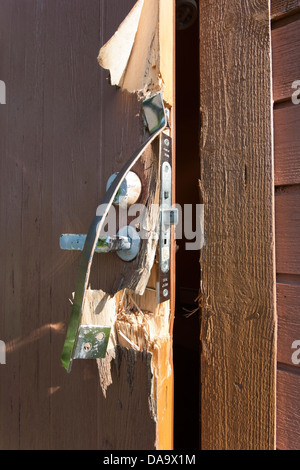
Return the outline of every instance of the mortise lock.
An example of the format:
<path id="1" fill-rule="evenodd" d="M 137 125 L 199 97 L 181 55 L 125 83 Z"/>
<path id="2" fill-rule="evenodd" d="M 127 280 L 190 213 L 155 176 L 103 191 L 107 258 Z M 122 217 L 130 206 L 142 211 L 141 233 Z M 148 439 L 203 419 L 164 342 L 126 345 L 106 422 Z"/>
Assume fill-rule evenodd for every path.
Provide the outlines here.
<path id="1" fill-rule="evenodd" d="M 170 136 L 163 132 L 161 133 L 160 140 L 160 173 L 161 177 L 160 196 L 160 221 L 159 244 L 159 277 L 156 290 L 157 294 L 157 302 L 160 303 L 170 299 L 171 290 L 170 286 L 171 276 L 170 268 L 171 258 L 171 233 L 172 225 L 176 225 L 178 222 L 178 210 L 172 207 L 172 140 Z"/>
<path id="2" fill-rule="evenodd" d="M 141 182 L 139 178 L 131 169 L 139 159 L 146 149 L 156 138 L 160 136 L 160 168 L 161 182 L 160 205 L 161 205 L 159 255 L 160 274 L 157 289 L 158 302 L 162 302 L 170 298 L 170 260 L 171 238 L 171 225 L 176 222 L 176 212 L 172 207 L 172 141 L 170 136 L 163 132 L 169 127 L 167 119 L 167 111 L 164 106 L 162 95 L 159 93 L 142 102 L 145 119 L 150 135 L 144 143 L 131 157 L 119 172 L 112 174 L 107 183 L 106 192 L 101 205 L 97 208 L 95 216 L 86 235 L 64 234 L 60 236 L 60 248 L 68 250 L 81 250 L 81 255 L 77 280 L 70 321 L 62 353 L 61 361 L 66 370 L 70 372 L 73 359 L 80 358 L 101 358 L 105 357 L 109 337 L 111 328 L 97 325 L 81 325 L 83 310 L 94 252 L 103 253 L 114 251 L 124 261 L 130 262 L 138 256 L 141 240 L 135 228 L 129 225 L 121 228 L 115 236 L 105 236 L 101 235 L 110 208 L 114 203 L 122 208 L 134 203 L 139 199 L 141 192 Z"/>

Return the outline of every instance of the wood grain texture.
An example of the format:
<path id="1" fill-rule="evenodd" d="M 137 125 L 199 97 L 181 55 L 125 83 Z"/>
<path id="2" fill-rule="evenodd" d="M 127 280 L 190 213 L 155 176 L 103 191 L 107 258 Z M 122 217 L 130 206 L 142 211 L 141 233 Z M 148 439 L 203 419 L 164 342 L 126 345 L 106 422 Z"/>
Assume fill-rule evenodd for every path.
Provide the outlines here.
<path id="1" fill-rule="evenodd" d="M 101 428 L 100 441 L 101 449 L 108 450 L 144 450 L 153 449 L 156 441 L 156 426 L 155 417 L 149 409 L 149 377 L 148 372 L 151 367 L 152 355 L 146 351 L 141 352 L 118 347 L 116 357 L 110 361 L 108 357 L 105 361 L 109 361 L 107 365 L 110 371 L 112 383 L 107 391 L 105 399 L 100 401 L 99 416 L 101 423 Z M 104 429 L 103 423 L 107 423 Z M 148 410 L 147 414 L 144 410 Z"/>
<path id="2" fill-rule="evenodd" d="M 293 81 L 300 80 L 300 20 L 298 20 L 275 29 L 272 32 L 272 45 L 273 67 L 273 97 L 275 101 L 291 100 L 292 93 L 296 90 L 292 88 Z"/>
<path id="3" fill-rule="evenodd" d="M 276 210 L 275 222 L 276 220 L 276 265 L 277 273 L 290 274 L 300 274 L 300 191 L 298 187 L 282 188 L 276 192 L 275 204 Z"/>
<path id="4" fill-rule="evenodd" d="M 295 340 L 300 340 L 300 284 L 295 284 L 283 283 L 277 282 L 277 301 L 278 323 L 278 349 L 277 356 L 278 362 L 293 365 L 292 358 L 293 351 L 292 345 Z"/>
<path id="5" fill-rule="evenodd" d="M 289 104 L 291 105 L 274 109 L 274 144 L 275 166 L 275 186 L 286 185 L 300 184 L 300 135 L 299 131 L 300 123 L 300 105 Z"/>
<path id="6" fill-rule="evenodd" d="M 84 418 L 88 410 L 87 402 L 97 404 L 97 377 L 91 375 L 91 364 L 83 364 L 72 379 L 82 384 L 82 395 L 75 397 L 66 386 L 68 378 L 61 375 L 59 360 L 63 338 L 63 323 L 68 317 L 68 301 L 65 293 L 71 291 L 72 279 L 75 273 L 74 257 L 67 259 L 59 249 L 58 238 L 65 222 L 71 222 L 69 202 L 74 203 L 75 183 L 84 192 L 85 185 L 83 179 L 90 180 L 92 155 L 99 150 L 99 131 L 91 125 L 93 121 L 99 124 L 99 108 L 89 97 L 89 89 L 98 86 L 98 76 L 92 53 L 86 54 L 85 49 L 93 47 L 93 42 L 98 40 L 98 2 L 92 1 L 88 10 L 78 2 L 70 9 L 70 4 L 58 2 L 5 2 L 1 6 L 1 35 L 3 42 L 10 45 L 1 54 L 2 77 L 7 84 L 9 101 L 1 109 L 1 228 L 1 255 L 5 268 L 1 273 L 2 298 L 0 335 L 8 346 L 7 366 L 1 369 L 1 415 L 0 442 L 3 449 L 52 448 L 58 446 L 74 448 L 91 448 L 98 445 L 95 438 L 80 437 L 80 430 L 98 425 L 93 417 L 88 424 Z M 82 171 L 74 172 L 74 165 L 84 161 L 82 154 L 88 155 L 89 165 L 82 165 Z M 77 48 L 77 61 L 70 60 L 70 50 Z M 90 187 L 90 194 L 96 195 L 98 187 Z M 87 74 L 90 79 L 89 87 L 84 88 Z M 83 56 L 85 61 L 85 71 L 81 71 Z M 78 124 L 85 115 L 85 124 Z M 90 34 L 84 34 L 88 24 Z M 66 432 L 65 424 L 69 425 L 70 432 Z M 70 188 L 66 192 L 67 180 Z M 63 43 L 65 48 L 58 46 Z"/>
<path id="7" fill-rule="evenodd" d="M 277 448 L 283 450 L 300 450 L 300 410 L 299 397 L 300 377 L 299 368 L 294 368 L 294 370 L 286 370 L 282 369 L 278 370 L 277 377 L 278 390 L 277 391 Z"/>
<path id="8" fill-rule="evenodd" d="M 175 62 L 174 57 L 175 39 L 174 35 L 175 35 L 174 29 L 175 5 L 174 0 L 159 0 L 159 38 L 161 54 L 160 57 L 160 72 L 162 79 L 162 87 L 164 95 L 164 99 L 170 106 L 174 106 L 175 86 Z"/>
<path id="9" fill-rule="evenodd" d="M 271 0 L 271 16 L 272 20 L 275 20 L 281 18 L 285 16 L 294 14 L 296 12 L 300 11 L 300 0 Z"/>
<path id="10" fill-rule="evenodd" d="M 203 305 L 202 321 L 201 396 L 202 449 L 273 449 L 275 445 L 275 392 L 276 340 L 273 194 L 274 190 L 272 147 L 272 123 L 269 2 L 248 0 L 244 2 L 223 0 L 217 3 L 200 0 L 200 99 L 202 118 L 201 157 L 201 186 L 205 209 L 205 233 L 206 245 L 201 254 Z"/>

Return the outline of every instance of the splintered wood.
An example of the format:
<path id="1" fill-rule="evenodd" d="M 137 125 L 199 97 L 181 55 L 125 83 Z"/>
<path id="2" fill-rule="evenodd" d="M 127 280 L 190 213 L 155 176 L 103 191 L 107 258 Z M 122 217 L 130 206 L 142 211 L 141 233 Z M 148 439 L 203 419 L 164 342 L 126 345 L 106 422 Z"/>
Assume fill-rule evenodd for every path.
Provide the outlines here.
<path id="1" fill-rule="evenodd" d="M 168 449 L 172 447 L 172 409 L 173 397 L 172 340 L 170 334 L 170 326 L 171 322 L 169 301 L 162 304 L 156 304 L 155 299 L 156 294 L 154 288 L 148 288 L 146 296 L 149 308 L 155 306 L 153 311 L 142 310 L 138 303 L 143 304 L 140 297 L 129 290 L 125 290 L 111 297 L 100 290 L 95 291 L 90 289 L 87 291 L 82 324 L 95 324 L 112 327 L 107 353 L 105 359 L 97 359 L 100 381 L 103 397 L 100 401 L 106 413 L 110 405 L 114 407 L 110 416 L 105 417 L 102 422 L 106 432 L 110 428 L 112 415 L 118 415 L 117 421 L 127 426 L 130 419 L 136 420 L 135 415 L 138 411 L 150 428 L 149 436 L 153 436 L 153 441 L 146 444 L 144 440 L 139 441 L 139 431 L 133 426 L 131 433 L 132 447 L 124 447 L 133 449 L 142 448 L 161 448 Z M 117 449 L 124 445 L 124 428 L 119 427 L 114 430 L 111 440 L 113 448 Z M 137 393 L 143 382 L 145 386 L 145 393 L 146 402 L 140 409 L 138 400 L 136 410 L 131 401 L 135 402 L 134 393 Z M 122 409 L 117 405 L 120 399 L 123 404 Z M 106 448 L 106 438 L 101 444 Z M 123 361 L 126 365 L 125 370 L 121 366 Z M 124 398 L 124 388 L 128 389 Z M 125 416 L 123 410 L 127 410 Z"/>
<path id="2" fill-rule="evenodd" d="M 142 193 L 139 201 L 146 209 L 138 220 L 142 241 L 139 255 L 133 262 L 123 263 L 116 275 L 116 280 L 109 292 L 88 290 L 84 307 L 83 323 L 111 326 L 112 330 L 106 357 L 97 361 L 102 392 L 99 398 L 101 449 L 173 449 L 173 379 L 172 346 L 173 313 L 169 301 L 157 304 L 156 287 L 158 276 L 158 264 L 155 259 L 157 248 L 159 228 L 159 194 L 160 189 L 159 158 L 159 146 L 156 140 L 143 154 L 137 171 L 142 183 Z M 170 107 L 173 103 L 174 85 L 174 60 L 175 4 L 174 0 L 138 0 L 111 39 L 101 48 L 98 59 L 100 65 L 110 71 L 110 84 L 119 86 L 124 92 L 118 98 L 125 101 L 129 94 L 136 93 L 136 100 L 150 96 L 159 91 L 163 92 L 164 100 Z M 144 138 L 144 129 L 142 125 L 135 137 L 137 144 Z M 172 109 L 169 118 L 173 119 Z"/>
<path id="3" fill-rule="evenodd" d="M 110 73 L 111 85 L 115 85 L 120 86 L 123 80 L 126 67 L 131 54 L 140 18 L 141 12 L 144 2 L 144 0 L 139 0 L 125 19 L 111 39 L 102 47 L 98 57 L 98 61 L 101 66 L 106 69 L 109 69 Z"/>
<path id="4" fill-rule="evenodd" d="M 173 41 L 173 0 L 139 0 L 113 36 L 101 49 L 98 58 L 99 64 L 110 71 L 111 84 L 116 85 L 131 93 L 138 93 L 145 97 L 159 91 L 164 90 L 164 100 L 172 106 L 173 100 L 173 69 L 174 65 L 173 54 L 162 53 L 162 48 Z"/>

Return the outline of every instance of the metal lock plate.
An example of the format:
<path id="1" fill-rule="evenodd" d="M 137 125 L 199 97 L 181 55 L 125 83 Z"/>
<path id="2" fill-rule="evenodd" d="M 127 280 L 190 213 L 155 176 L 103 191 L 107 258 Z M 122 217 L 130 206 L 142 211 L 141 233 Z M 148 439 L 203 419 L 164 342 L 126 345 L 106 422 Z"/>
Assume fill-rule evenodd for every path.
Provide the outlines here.
<path id="1" fill-rule="evenodd" d="M 162 128 L 166 125 L 166 111 L 164 107 L 162 93 L 157 93 L 157 94 L 148 99 L 143 101 L 143 110 L 147 124 L 148 129 L 151 135 L 158 130 Z"/>
<path id="2" fill-rule="evenodd" d="M 172 209 L 172 138 L 165 133 L 162 133 L 160 139 L 160 152 L 161 180 L 160 209 L 161 213 L 160 224 L 159 261 L 159 279 L 157 287 L 157 302 L 160 303 L 170 299 L 170 272 L 171 250 L 171 228 L 178 218 L 176 209 Z"/>
<path id="3" fill-rule="evenodd" d="M 85 359 L 104 358 L 106 353 L 107 346 L 109 339 L 111 327 L 106 327 L 95 325 L 81 325 L 79 328 L 78 337 L 73 358 L 76 359 Z"/>

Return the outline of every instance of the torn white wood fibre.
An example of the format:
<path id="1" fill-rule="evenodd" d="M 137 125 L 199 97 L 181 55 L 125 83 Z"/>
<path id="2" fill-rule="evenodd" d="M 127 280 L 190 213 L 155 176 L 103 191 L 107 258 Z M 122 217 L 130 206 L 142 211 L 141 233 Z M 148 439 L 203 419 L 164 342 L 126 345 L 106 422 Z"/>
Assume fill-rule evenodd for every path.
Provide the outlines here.
<path id="1" fill-rule="evenodd" d="M 122 23 L 114 35 L 100 50 L 98 58 L 99 64 L 110 72 L 111 85 L 116 85 L 131 93 L 136 93 L 144 98 L 148 97 L 159 91 L 163 91 L 165 100 L 168 104 L 172 104 L 172 85 L 169 78 L 172 74 L 171 66 L 173 41 L 172 34 L 168 31 L 163 34 L 161 24 L 172 25 L 173 11 L 173 0 L 139 0 Z M 166 34 L 172 35 L 166 42 Z"/>
<path id="2" fill-rule="evenodd" d="M 108 349 L 105 359 L 97 359 L 97 363 L 99 371 L 100 384 L 103 395 L 106 397 L 109 387 L 113 384 L 113 367 L 124 358 L 130 359 L 128 365 L 132 371 L 127 377 L 127 382 L 131 376 L 130 382 L 134 377 L 134 365 L 137 359 L 137 355 L 147 354 L 148 374 L 148 390 L 149 410 L 153 419 L 157 421 L 159 376 L 161 372 L 166 381 L 172 374 L 172 369 L 170 361 L 169 352 L 171 341 L 170 335 L 169 318 L 170 313 L 168 303 L 166 302 L 156 306 L 153 312 L 141 311 L 134 298 L 139 297 L 127 289 L 119 298 L 119 305 L 115 305 L 111 304 L 110 308 L 117 308 L 116 317 L 113 310 L 111 313 L 114 319 L 113 332 L 115 347 L 114 349 Z M 107 314 L 104 317 L 109 318 Z M 155 304 L 153 300 L 153 308 Z"/>
<path id="3" fill-rule="evenodd" d="M 121 24 L 118 29 L 112 37 L 101 49 L 98 58 L 98 62 L 104 69 L 108 69 L 110 72 L 111 85 L 117 85 L 119 87 L 131 53 L 138 27 L 144 0 L 138 0 L 137 2 L 130 12 Z"/>

